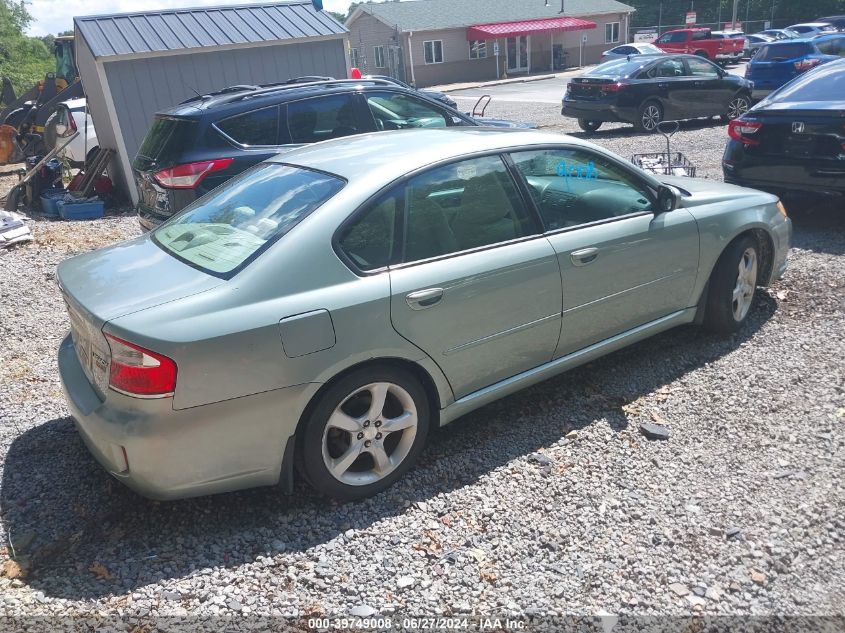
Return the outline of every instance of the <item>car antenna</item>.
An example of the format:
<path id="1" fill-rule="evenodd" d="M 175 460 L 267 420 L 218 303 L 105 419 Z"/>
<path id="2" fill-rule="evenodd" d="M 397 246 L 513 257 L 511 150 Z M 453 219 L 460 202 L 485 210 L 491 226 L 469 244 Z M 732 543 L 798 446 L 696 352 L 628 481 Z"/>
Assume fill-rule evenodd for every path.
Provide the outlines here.
<path id="1" fill-rule="evenodd" d="M 202 99 L 204 97 L 200 93 L 190 86 L 189 87 L 186 83 L 185 86 L 185 87 L 195 94 L 198 98 Z"/>

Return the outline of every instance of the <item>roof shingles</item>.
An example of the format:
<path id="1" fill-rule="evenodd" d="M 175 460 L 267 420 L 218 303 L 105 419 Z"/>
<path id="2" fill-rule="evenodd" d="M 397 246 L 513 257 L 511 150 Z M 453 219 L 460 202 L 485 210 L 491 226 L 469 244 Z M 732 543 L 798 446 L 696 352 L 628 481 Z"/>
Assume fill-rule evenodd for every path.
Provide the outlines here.
<path id="1" fill-rule="evenodd" d="M 400 31 L 423 31 L 467 27 L 480 24 L 561 17 L 557 0 L 550 0 L 548 7 L 540 0 L 460 0 L 407 0 L 367 3 L 359 5 L 358 9 L 372 15 L 390 26 L 397 26 Z M 581 17 L 605 14 L 634 12 L 634 8 L 616 0 L 565 0 L 565 17 Z"/>
<path id="2" fill-rule="evenodd" d="M 340 35 L 346 33 L 346 28 L 329 15 L 315 10 L 310 2 L 295 1 L 245 5 L 166 10 L 123 14 L 77 17 L 73 22 L 95 57 L 105 57 L 236 44 L 267 42 L 306 37 Z"/>

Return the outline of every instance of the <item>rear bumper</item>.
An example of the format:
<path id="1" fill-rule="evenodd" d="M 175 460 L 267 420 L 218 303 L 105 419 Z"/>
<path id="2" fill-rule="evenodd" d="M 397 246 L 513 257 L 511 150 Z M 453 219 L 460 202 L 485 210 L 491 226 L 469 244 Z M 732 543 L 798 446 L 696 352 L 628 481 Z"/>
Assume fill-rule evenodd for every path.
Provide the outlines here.
<path id="1" fill-rule="evenodd" d="M 845 195 L 845 165 L 837 168 L 822 164 L 818 161 L 804 160 L 794 158 L 774 157 L 763 160 L 741 160 L 733 162 L 723 161 L 723 172 L 725 182 L 777 193 L 785 191 L 798 191 L 824 195 Z"/>
<path id="2" fill-rule="evenodd" d="M 593 121 L 608 122 L 633 122 L 636 113 L 631 109 L 608 104 L 579 102 L 573 101 L 564 101 L 561 110 L 561 114 L 568 117 Z"/>
<path id="3" fill-rule="evenodd" d="M 290 468 L 283 468 L 283 457 L 288 454 L 301 413 L 318 386 L 310 383 L 202 406 L 179 410 L 172 409 L 172 399 L 137 399 L 110 392 L 105 402 L 100 399 L 87 380 L 68 335 L 60 345 L 58 359 L 61 384 L 77 428 L 87 447 L 100 464 L 117 479 L 145 497 L 166 500 L 218 493 L 279 483 L 282 472 L 289 473 Z"/>

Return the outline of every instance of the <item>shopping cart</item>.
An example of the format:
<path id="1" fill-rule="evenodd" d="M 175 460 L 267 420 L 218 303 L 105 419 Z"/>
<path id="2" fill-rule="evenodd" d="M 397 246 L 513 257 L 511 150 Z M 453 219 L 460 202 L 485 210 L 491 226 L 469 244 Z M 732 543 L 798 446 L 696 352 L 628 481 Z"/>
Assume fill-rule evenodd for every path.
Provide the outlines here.
<path id="1" fill-rule="evenodd" d="M 680 125 L 679 121 L 662 121 L 657 126 L 657 130 L 666 138 L 666 152 L 632 154 L 631 162 L 645 171 L 661 175 L 696 177 L 696 168 L 681 152 L 672 152 L 670 139 L 679 129 Z"/>

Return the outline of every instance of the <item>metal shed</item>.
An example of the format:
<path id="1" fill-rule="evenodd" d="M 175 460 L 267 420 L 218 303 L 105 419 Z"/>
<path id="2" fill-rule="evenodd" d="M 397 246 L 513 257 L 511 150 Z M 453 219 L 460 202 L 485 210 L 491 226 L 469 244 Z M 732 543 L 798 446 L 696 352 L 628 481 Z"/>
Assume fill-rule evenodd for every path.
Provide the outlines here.
<path id="1" fill-rule="evenodd" d="M 115 148 L 117 155 L 112 170 L 116 182 L 137 204 L 137 191 L 132 181 L 130 165 L 157 111 L 179 103 L 198 93 L 202 94 L 238 84 L 266 84 L 308 75 L 346 76 L 348 66 L 346 37 L 348 31 L 329 15 L 315 10 L 311 3 L 294 1 L 78 17 L 74 19 L 77 64 L 101 147 Z"/>

